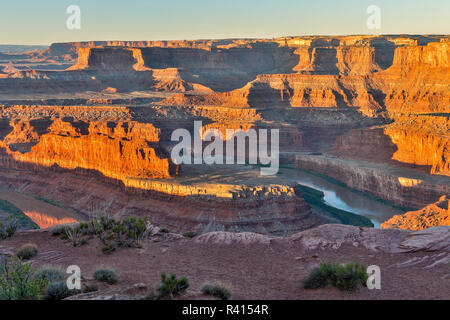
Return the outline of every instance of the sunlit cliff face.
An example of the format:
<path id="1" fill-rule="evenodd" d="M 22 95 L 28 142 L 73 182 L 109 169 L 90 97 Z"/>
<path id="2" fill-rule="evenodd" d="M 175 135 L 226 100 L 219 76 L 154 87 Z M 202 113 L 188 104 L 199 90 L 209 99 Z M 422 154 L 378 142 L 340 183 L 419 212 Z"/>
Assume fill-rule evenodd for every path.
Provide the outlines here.
<path id="1" fill-rule="evenodd" d="M 450 138 L 449 136 L 450 120 L 447 116 L 431 115 L 420 115 L 399 116 L 389 125 L 383 127 L 359 129 L 351 130 L 338 138 L 333 148 L 332 152 L 337 155 L 343 156 L 347 158 L 353 158 L 382 163 L 390 163 L 402 166 L 416 167 L 432 175 L 437 175 L 450 176 Z"/>
<path id="2" fill-rule="evenodd" d="M 53 216 L 38 212 L 32 211 L 24 211 L 25 215 L 26 215 L 37 224 L 40 228 L 44 229 L 52 227 L 56 225 L 66 224 L 71 223 L 75 223 L 79 221 L 69 217 L 66 217 L 59 219 Z"/>
<path id="3" fill-rule="evenodd" d="M 58 166 L 62 168 L 72 170 L 78 168 L 97 171 L 107 177 L 120 180 L 127 177 L 144 178 L 169 178 L 176 173 L 176 166 L 172 164 L 169 158 L 164 156 L 164 152 L 157 149 L 160 131 L 151 124 L 143 124 L 135 122 L 92 122 L 56 120 L 43 125 L 48 127 L 37 129 L 31 126 L 25 121 L 11 123 L 13 130 L 0 142 L 0 146 L 3 150 L 4 156 L 9 157 L 18 163 L 36 165 L 43 167 Z M 36 133 L 41 130 L 41 134 Z"/>

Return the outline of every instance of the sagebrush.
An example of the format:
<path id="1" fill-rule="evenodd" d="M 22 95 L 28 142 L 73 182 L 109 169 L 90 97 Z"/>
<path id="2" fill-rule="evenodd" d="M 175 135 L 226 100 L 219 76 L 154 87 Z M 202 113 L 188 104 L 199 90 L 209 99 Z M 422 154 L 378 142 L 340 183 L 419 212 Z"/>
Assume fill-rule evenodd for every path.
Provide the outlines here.
<path id="1" fill-rule="evenodd" d="M 81 290 L 75 289 L 69 289 L 67 285 L 66 281 L 56 281 L 58 282 L 53 282 L 48 286 L 47 291 L 45 295 L 45 299 L 50 300 L 61 300 L 73 295 L 75 295 L 81 293 Z"/>
<path id="2" fill-rule="evenodd" d="M 350 291 L 356 291 L 360 286 L 365 286 L 368 278 L 366 267 L 358 262 L 352 262 L 344 264 L 334 262 L 332 263 L 321 263 L 319 267 L 313 269 L 309 276 L 302 281 L 304 289 L 316 289 L 325 287 L 329 285 L 336 287 L 340 290 Z"/>
<path id="3" fill-rule="evenodd" d="M 27 243 L 29 244 L 24 244 L 24 245 L 20 247 L 16 254 L 18 257 L 25 260 L 30 259 L 37 255 L 38 251 L 38 249 L 36 245 L 31 243 Z"/>
<path id="4" fill-rule="evenodd" d="M 222 300 L 226 300 L 230 299 L 232 294 L 230 286 L 218 282 L 216 283 L 208 283 L 204 284 L 201 290 L 202 293 L 213 296 Z"/>
<path id="5" fill-rule="evenodd" d="M 18 228 L 18 221 L 13 215 L 9 216 L 7 221 L 4 225 L 1 221 L 0 224 L 0 239 L 4 239 L 12 237 L 14 235 Z"/>
<path id="6" fill-rule="evenodd" d="M 98 281 L 105 282 L 111 285 L 117 283 L 119 279 L 116 273 L 113 269 L 107 268 L 100 268 L 94 271 L 93 278 Z"/>

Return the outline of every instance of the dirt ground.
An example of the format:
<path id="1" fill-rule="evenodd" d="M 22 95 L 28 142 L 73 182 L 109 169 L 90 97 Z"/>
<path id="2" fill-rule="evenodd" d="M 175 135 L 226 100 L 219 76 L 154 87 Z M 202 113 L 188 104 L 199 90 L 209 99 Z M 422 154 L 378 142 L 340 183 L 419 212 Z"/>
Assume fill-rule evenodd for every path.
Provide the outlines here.
<path id="1" fill-rule="evenodd" d="M 88 245 L 74 248 L 69 243 L 51 235 L 48 231 L 20 231 L 12 239 L 0 240 L 0 253 L 12 253 L 22 245 L 29 242 L 37 244 L 40 253 L 32 260 L 33 269 L 51 265 L 65 267 L 72 265 L 79 265 L 83 278 L 90 279 L 96 267 L 105 266 L 113 268 L 119 276 L 119 282 L 111 287 L 124 288 L 139 283 L 145 283 L 150 289 L 158 286 L 161 272 L 176 273 L 179 277 L 186 276 L 190 283 L 190 297 L 203 299 L 199 292 L 204 282 L 217 280 L 232 286 L 233 295 L 231 299 L 450 299 L 450 265 L 441 264 L 427 270 L 421 263 L 403 268 L 397 264 L 416 258 L 421 259 L 430 254 L 426 252 L 388 254 L 370 251 L 361 247 L 343 245 L 338 249 L 321 249 L 309 250 L 296 243 L 283 241 L 276 241 L 269 244 L 256 243 L 250 244 L 233 244 L 199 243 L 194 239 L 185 238 L 171 234 L 162 234 L 152 237 L 139 249 L 120 249 L 107 256 L 100 251 L 101 244 L 95 239 L 91 240 Z M 345 262 L 358 261 L 366 265 L 378 265 L 381 269 L 381 290 L 370 290 L 365 287 L 354 293 L 342 292 L 332 288 L 308 290 L 302 288 L 301 281 L 315 267 L 321 262 L 331 261 Z"/>

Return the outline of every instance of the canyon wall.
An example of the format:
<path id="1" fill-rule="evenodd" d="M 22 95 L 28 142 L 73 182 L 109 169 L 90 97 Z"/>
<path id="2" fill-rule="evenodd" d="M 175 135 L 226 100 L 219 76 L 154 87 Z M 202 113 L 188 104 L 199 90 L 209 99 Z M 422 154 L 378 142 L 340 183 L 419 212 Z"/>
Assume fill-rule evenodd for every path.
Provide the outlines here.
<path id="1" fill-rule="evenodd" d="M 255 231 L 274 234 L 288 234 L 320 224 L 327 221 L 315 215 L 301 197 L 295 193 L 292 186 L 269 182 L 247 181 L 233 182 L 228 179 L 210 180 L 214 176 L 221 176 L 220 171 L 208 178 L 202 178 L 207 172 L 200 171 L 187 174 L 170 160 L 168 155 L 170 134 L 174 128 L 192 126 L 193 117 L 204 118 L 206 126 L 221 127 L 249 128 L 261 117 L 253 110 L 202 108 L 194 109 L 191 113 L 175 108 L 165 110 L 158 107 L 126 107 L 104 106 L 96 107 L 74 106 L 2 106 L 0 124 L 0 174 L 2 187 L 41 196 L 62 204 L 85 216 L 103 213 L 120 217 L 130 215 L 146 216 L 155 224 L 182 231 L 228 230 L 235 231 Z M 29 215 L 43 226 L 52 221 L 47 216 L 31 214 Z M 293 131 L 291 135 L 293 140 L 301 138 Z M 240 171 L 221 174 L 225 177 Z"/>
<path id="2" fill-rule="evenodd" d="M 129 176 L 147 178 L 168 178 L 176 174 L 178 169 L 158 145 L 160 131 L 151 124 L 142 124 L 134 122 L 90 122 L 63 120 L 58 119 L 54 120 L 36 120 L 29 122 L 25 120 L 13 120 L 8 123 L 3 123 L 13 128 L 0 142 L 3 163 L 4 167 L 21 166 L 28 164 L 40 167 L 49 167 L 56 166 L 72 170 L 78 168 L 89 170 L 96 170 L 107 177 L 118 179 Z"/>
<path id="3" fill-rule="evenodd" d="M 366 47 L 334 48 L 332 55 L 335 59 L 329 57 L 329 49 L 324 48 L 324 52 L 318 53 L 317 48 L 295 49 L 301 57 L 290 73 L 257 74 L 256 79 L 242 87 L 229 92 L 198 96 L 186 96 L 178 101 L 186 104 L 199 105 L 224 105 L 228 106 L 265 108 L 270 107 L 338 107 L 342 108 L 355 107 L 370 116 L 382 116 L 387 117 L 400 112 L 450 112 L 450 95 L 449 42 L 440 43 L 431 43 L 425 46 L 392 47 L 391 63 L 387 62 L 386 54 L 381 53 L 382 59 L 376 59 L 376 48 Z M 171 104 L 178 102 L 170 99 L 163 103 Z"/>
<path id="4" fill-rule="evenodd" d="M 194 92 L 178 100 L 192 104 L 264 107 L 270 106 L 303 107 L 356 107 L 369 116 L 387 116 L 391 113 L 406 112 L 450 112 L 449 69 L 449 37 L 399 36 L 357 36 L 351 37 L 307 37 L 249 40 L 150 42 L 97 42 L 62 44 L 54 44 L 49 50 L 61 56 L 78 49 L 78 62 L 63 72 L 34 70 L 30 73 L 23 71 L 7 74 L 6 78 L 0 79 L 0 93 L 14 88 L 34 92 L 42 91 L 44 85 L 49 91 L 64 90 L 69 92 L 93 89 L 100 91 L 113 87 L 120 92 L 130 92 L 134 90 L 161 90 L 167 92 Z M 30 81 L 39 78 L 43 81 Z"/>
<path id="5" fill-rule="evenodd" d="M 242 231 L 250 231 L 276 235 L 287 235 L 328 222 L 314 214 L 304 200 L 294 192 L 294 187 L 279 185 L 248 186 L 223 184 L 186 185 L 181 183 L 146 179 L 135 179 L 135 186 L 131 183 L 108 179 L 92 172 L 61 170 L 30 170 L 22 171 L 3 167 L 0 169 L 1 185 L 10 189 L 37 195 L 56 202 L 85 216 L 105 214 L 119 218 L 132 215 L 148 218 L 151 223 L 175 231 L 184 232 L 188 231 L 205 232 L 213 230 Z"/>
<path id="6" fill-rule="evenodd" d="M 450 118 L 445 115 L 435 115 L 431 116 L 423 115 L 409 115 L 396 118 L 391 124 L 381 127 L 358 129 L 351 130 L 345 134 L 338 137 L 331 152 L 334 155 L 351 159 L 359 159 L 381 163 L 388 163 L 396 165 L 400 164 L 416 168 L 428 173 L 438 175 L 450 176 Z"/>
<path id="7" fill-rule="evenodd" d="M 402 206 L 409 208 L 419 209 L 439 200 L 442 195 L 450 195 L 450 185 L 447 177 L 434 177 L 404 168 L 389 167 L 382 164 L 321 156 L 309 155 L 297 155 L 295 165 L 299 168 L 309 170 L 328 176 L 343 183 L 349 187 Z"/>

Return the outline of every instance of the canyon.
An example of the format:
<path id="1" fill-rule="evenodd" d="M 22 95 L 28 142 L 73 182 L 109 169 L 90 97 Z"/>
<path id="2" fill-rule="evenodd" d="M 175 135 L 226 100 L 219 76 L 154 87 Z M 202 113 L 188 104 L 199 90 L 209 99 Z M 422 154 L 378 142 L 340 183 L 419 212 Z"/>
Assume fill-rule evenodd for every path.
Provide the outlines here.
<path id="1" fill-rule="evenodd" d="M 193 231 L 200 233 L 215 231 L 255 232 L 271 235 L 289 235 L 336 221 L 303 198 L 294 188 L 298 182 L 294 172 L 308 171 L 370 198 L 402 210 L 401 222 L 381 224 L 383 228 L 405 228 L 415 230 L 448 224 L 448 210 L 438 211 L 439 218 L 416 224 L 418 211 L 436 212 L 428 208 L 450 194 L 450 37 L 433 35 L 368 36 L 325 36 L 183 41 L 104 41 L 52 44 L 48 49 L 0 55 L 0 187 L 28 195 L 36 195 L 55 202 L 77 213 L 80 220 L 94 214 L 107 214 L 117 217 L 136 215 L 148 218 L 152 224 L 180 232 Z M 258 165 L 187 165 L 174 163 L 170 156 L 174 143 L 171 139 L 172 131 L 181 127 L 193 133 L 195 121 L 202 121 L 205 128 L 232 129 L 279 129 L 280 167 L 289 168 L 274 176 L 261 176 Z"/>

